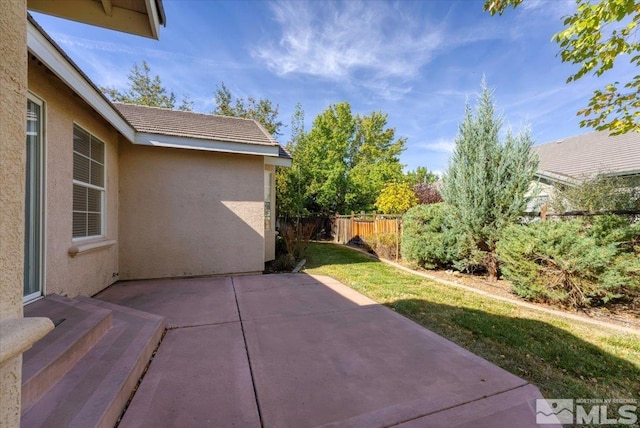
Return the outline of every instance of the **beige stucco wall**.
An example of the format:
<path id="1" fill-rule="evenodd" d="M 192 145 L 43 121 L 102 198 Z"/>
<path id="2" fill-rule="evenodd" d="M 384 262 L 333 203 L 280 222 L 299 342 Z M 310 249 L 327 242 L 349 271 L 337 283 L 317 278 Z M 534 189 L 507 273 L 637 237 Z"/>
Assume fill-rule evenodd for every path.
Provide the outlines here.
<path id="1" fill-rule="evenodd" d="M 263 270 L 264 251 L 263 204 L 264 174 L 263 157 L 135 145 L 121 138 L 119 150 L 120 195 L 119 216 L 119 255 L 120 279 L 134 279 L 256 272 Z"/>
<path id="2" fill-rule="evenodd" d="M 3 2 L 0 11 L 0 94 L 0 322 L 13 318 L 21 318 L 23 313 L 22 302 L 23 277 L 25 150 L 27 65 L 26 30 L 26 0 L 11 0 Z M 21 379 L 21 363 L 22 359 L 21 355 L 12 358 L 0 366 L 0 427 L 18 427 L 20 419 Z M 0 331 L 0 336 L 8 333 Z"/>
<path id="3" fill-rule="evenodd" d="M 46 245 L 45 294 L 55 293 L 70 296 L 84 295 L 91 296 L 117 280 L 118 262 L 117 245 L 102 248 L 71 257 L 68 252 L 70 247 L 77 243 L 72 240 L 73 127 L 75 123 L 105 143 L 107 175 L 106 184 L 106 240 L 117 240 L 118 228 L 118 133 L 64 84 L 36 60 L 29 58 L 29 92 L 44 101 L 45 122 L 46 196 L 45 215 L 46 219 L 45 234 Z"/>
<path id="4" fill-rule="evenodd" d="M 265 230 L 264 261 L 270 261 L 275 259 L 275 247 L 276 233 L 275 229 L 276 219 L 276 189 L 275 174 L 276 170 L 274 165 L 265 165 L 264 168 L 265 172 L 271 172 L 271 220 L 272 218 L 271 230 Z"/>

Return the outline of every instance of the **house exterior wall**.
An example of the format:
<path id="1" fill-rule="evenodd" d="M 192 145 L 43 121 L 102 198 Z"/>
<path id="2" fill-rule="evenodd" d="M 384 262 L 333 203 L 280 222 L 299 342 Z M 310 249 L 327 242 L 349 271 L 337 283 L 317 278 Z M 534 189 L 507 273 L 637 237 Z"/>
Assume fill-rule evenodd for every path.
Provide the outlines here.
<path id="1" fill-rule="evenodd" d="M 26 0 L 3 2 L 0 17 L 0 92 L 1 96 L 0 109 L 0 279 L 0 323 L 5 320 L 23 317 L 22 299 L 23 279 L 23 268 L 25 177 L 26 104 L 27 84 L 27 49 Z M 18 427 L 20 422 L 21 378 L 21 369 L 22 355 L 17 355 L 0 364 L 0 427 Z"/>
<path id="2" fill-rule="evenodd" d="M 264 169 L 262 156 L 241 155 L 135 145 L 121 138 L 119 151 L 120 199 L 119 211 L 119 255 L 120 279 L 137 279 L 259 272 L 264 269 Z"/>
<path id="3" fill-rule="evenodd" d="M 45 283 L 44 294 L 60 294 L 73 297 L 79 295 L 92 296 L 117 280 L 118 264 L 117 244 L 106 246 L 87 252 L 82 252 L 73 257 L 68 253 L 71 247 L 79 243 L 72 240 L 73 152 L 73 131 L 74 123 L 104 142 L 106 155 L 105 214 L 104 220 L 106 237 L 94 241 L 117 240 L 118 226 L 118 133 L 80 98 L 36 60 L 29 58 L 29 91 L 44 102 L 45 150 Z"/>
<path id="4" fill-rule="evenodd" d="M 264 257 L 264 261 L 270 261 L 275 259 L 275 245 L 276 233 L 275 229 L 276 211 L 276 199 L 275 166 L 271 165 L 265 165 L 263 169 L 267 172 L 271 172 L 271 181 L 270 185 L 271 191 L 271 215 L 272 223 L 271 230 L 265 230 Z"/>

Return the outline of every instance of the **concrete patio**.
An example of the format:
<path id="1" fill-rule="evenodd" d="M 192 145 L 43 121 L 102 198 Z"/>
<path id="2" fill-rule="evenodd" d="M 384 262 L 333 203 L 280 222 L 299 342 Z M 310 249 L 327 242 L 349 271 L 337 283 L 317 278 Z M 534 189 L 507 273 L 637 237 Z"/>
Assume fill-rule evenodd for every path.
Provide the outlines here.
<path id="1" fill-rule="evenodd" d="M 168 330 L 119 427 L 179 426 L 184 427 L 330 427 L 441 427 L 461 426 L 488 427 L 535 426 L 535 398 L 542 398 L 536 387 L 429 331 L 330 278 L 303 274 L 283 274 L 199 279 L 153 280 L 117 283 L 95 297 L 102 300 L 164 317 Z"/>

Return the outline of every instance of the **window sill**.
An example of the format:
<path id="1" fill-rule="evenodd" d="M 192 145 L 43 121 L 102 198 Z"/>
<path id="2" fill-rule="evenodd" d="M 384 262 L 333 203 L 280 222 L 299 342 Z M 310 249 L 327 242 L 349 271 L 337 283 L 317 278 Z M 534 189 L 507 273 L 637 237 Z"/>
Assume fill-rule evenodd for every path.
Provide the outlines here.
<path id="1" fill-rule="evenodd" d="M 79 243 L 69 248 L 68 251 L 69 256 L 74 257 L 80 254 L 101 249 L 110 247 L 118 243 L 114 240 L 101 240 L 97 241 L 94 241 Z"/>

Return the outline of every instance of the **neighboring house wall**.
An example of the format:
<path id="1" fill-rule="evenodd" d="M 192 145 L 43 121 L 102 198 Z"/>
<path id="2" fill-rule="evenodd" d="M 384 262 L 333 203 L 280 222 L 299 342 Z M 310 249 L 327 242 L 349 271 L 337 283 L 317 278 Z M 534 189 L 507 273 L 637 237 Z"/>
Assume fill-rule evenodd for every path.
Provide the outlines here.
<path id="1" fill-rule="evenodd" d="M 259 156 L 228 154 L 185 149 L 174 149 L 135 145 L 121 138 L 119 150 L 120 197 L 119 254 L 120 280 L 256 272 L 263 271 L 264 249 L 264 176 L 263 157 Z"/>
<path id="2" fill-rule="evenodd" d="M 75 123 L 105 144 L 106 160 L 105 209 L 105 237 L 84 242 L 118 240 L 118 132 L 99 116 L 93 109 L 78 97 L 62 82 L 35 60 L 29 59 L 29 91 L 44 102 L 45 144 L 46 167 L 45 171 L 46 201 L 45 208 L 46 226 L 45 245 L 46 265 L 44 294 L 81 295 L 90 296 L 102 290 L 117 280 L 118 264 L 117 245 L 113 244 L 77 254 L 73 258 L 69 253 L 70 248 L 79 243 L 72 239 L 73 173 L 73 132 Z"/>
<path id="3" fill-rule="evenodd" d="M 527 205 L 526 212 L 532 212 L 539 211 L 543 204 L 547 203 L 551 197 L 554 191 L 554 186 L 547 181 L 538 178 L 530 183 L 529 189 L 526 196 L 532 198 Z"/>
<path id="4" fill-rule="evenodd" d="M 24 189 L 25 183 L 26 95 L 27 91 L 26 0 L 2 2 L 0 17 L 0 123 L 0 299 L 0 323 L 10 322 L 11 319 L 20 319 L 23 313 L 22 300 L 23 269 L 24 219 L 25 197 Z M 0 363 L 0 427 L 18 427 L 20 419 L 21 381 L 21 354 L 20 353 Z M 0 331 L 4 343 L 5 332 Z"/>

